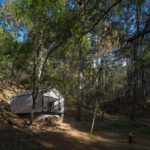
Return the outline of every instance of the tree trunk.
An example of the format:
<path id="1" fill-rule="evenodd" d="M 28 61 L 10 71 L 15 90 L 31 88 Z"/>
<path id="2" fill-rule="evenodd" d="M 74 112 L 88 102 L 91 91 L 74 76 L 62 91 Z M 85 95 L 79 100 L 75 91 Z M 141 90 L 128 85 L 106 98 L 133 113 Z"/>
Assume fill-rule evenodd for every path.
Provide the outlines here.
<path id="1" fill-rule="evenodd" d="M 78 76 L 79 82 L 79 90 L 77 102 L 77 108 L 76 117 L 76 121 L 80 122 L 81 120 L 82 107 L 81 109 L 82 105 L 83 97 L 83 62 L 82 51 L 80 47 L 79 54 L 79 59 L 80 63 L 79 64 Z"/>
<path id="2" fill-rule="evenodd" d="M 104 119 L 104 112 L 105 114 L 104 105 L 103 103 L 101 110 L 102 112 L 101 111 L 101 116 L 100 120 L 103 121 Z"/>
<path id="3" fill-rule="evenodd" d="M 131 116 L 131 119 L 132 121 L 135 120 L 136 113 L 136 109 L 137 97 L 137 69 L 135 64 L 134 63 L 133 76 L 133 89 L 132 102 Z"/>
<path id="4" fill-rule="evenodd" d="M 146 97 L 145 92 L 145 79 L 144 66 L 142 64 L 141 71 L 141 89 L 142 93 L 141 96 L 142 94 L 142 99 Z"/>
<path id="5" fill-rule="evenodd" d="M 133 83 L 133 91 L 132 102 L 131 117 L 130 119 L 133 121 L 134 119 L 135 121 L 136 113 L 137 100 L 138 94 L 138 50 L 140 47 L 139 43 L 140 44 L 139 40 L 138 39 L 137 42 L 136 40 L 134 44 L 133 55 L 133 77 L 132 75 Z M 137 0 L 136 9 L 137 7 L 136 12 L 137 28 L 137 34 L 138 34 L 140 30 L 139 31 L 140 26 L 139 28 L 140 22 L 140 18 L 139 11 L 141 11 L 141 8 L 139 3 L 138 2 Z"/>
<path id="6" fill-rule="evenodd" d="M 79 91 L 78 95 L 79 93 L 77 103 L 77 108 L 76 121 L 80 122 L 81 120 L 81 116 L 82 110 L 81 106 L 82 107 L 83 93 L 83 83 L 82 85 L 83 74 L 81 71 L 79 74 Z"/>
<path id="7" fill-rule="evenodd" d="M 30 124 L 32 124 L 34 117 L 35 109 L 36 101 L 38 94 L 38 88 L 33 89 L 35 88 L 33 88 L 32 97 L 32 107 L 30 120 Z"/>
<path id="8" fill-rule="evenodd" d="M 104 110 L 102 110 L 101 119 L 102 122 L 104 119 Z"/>
<path id="9" fill-rule="evenodd" d="M 42 75 L 43 71 L 42 73 L 43 70 L 42 67 L 44 59 L 43 61 L 43 55 L 42 55 L 43 53 L 42 48 L 37 48 L 34 53 L 33 63 L 33 67 L 32 82 L 32 108 L 31 113 L 30 124 L 32 124 L 34 118 L 35 108 L 36 101 L 38 94 L 39 90 L 40 82 Z"/>
<path id="10" fill-rule="evenodd" d="M 30 124 L 32 124 L 34 117 L 35 109 L 35 105 L 36 99 L 33 98 L 33 101 L 31 113 Z"/>
<path id="11" fill-rule="evenodd" d="M 94 125 L 95 125 L 96 116 L 98 105 L 97 99 L 96 101 L 95 108 L 92 122 L 91 131 L 90 133 L 93 134 Z"/>

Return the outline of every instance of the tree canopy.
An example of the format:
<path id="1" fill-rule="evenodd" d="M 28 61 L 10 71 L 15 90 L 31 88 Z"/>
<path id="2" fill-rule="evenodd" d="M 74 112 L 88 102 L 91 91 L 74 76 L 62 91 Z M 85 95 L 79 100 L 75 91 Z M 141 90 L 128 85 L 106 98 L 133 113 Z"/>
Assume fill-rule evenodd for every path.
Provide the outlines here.
<path id="1" fill-rule="evenodd" d="M 124 103 L 128 108 L 127 110 L 131 109 L 130 113 L 126 112 L 133 120 L 136 116 L 138 111 L 149 96 L 150 90 L 149 86 L 150 82 L 149 78 L 150 74 L 149 66 L 150 62 L 150 55 L 149 51 L 150 41 L 150 0 L 99 0 L 42 0 L 19 0 L 12 0 L 8 1 L 2 1 L 0 7 L 0 66 L 1 70 L 0 77 L 2 83 L 5 79 L 15 83 L 22 84 L 33 90 L 33 110 L 34 108 L 34 102 L 40 89 L 48 87 L 49 85 L 54 86 L 64 92 L 68 103 L 77 104 L 78 119 L 80 116 L 82 105 L 94 106 L 97 103 L 103 111 L 105 106 L 111 112 L 111 106 L 118 109 L 114 110 L 120 112 Z M 115 101 L 121 100 L 122 106 L 114 106 Z"/>

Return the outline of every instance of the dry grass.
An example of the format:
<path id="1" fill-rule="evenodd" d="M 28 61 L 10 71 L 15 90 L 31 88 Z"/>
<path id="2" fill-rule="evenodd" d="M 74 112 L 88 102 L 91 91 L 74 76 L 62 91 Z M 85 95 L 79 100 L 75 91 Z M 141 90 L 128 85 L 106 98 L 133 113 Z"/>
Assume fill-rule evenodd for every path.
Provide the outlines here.
<path id="1" fill-rule="evenodd" d="M 23 90 L 24 92 L 23 87 L 17 87 L 12 85 L 6 84 L 1 84 L 0 87 L 1 91 L 0 92 L 0 101 L 8 102 L 9 103 L 12 97 L 14 97 L 16 94 L 22 92 Z"/>

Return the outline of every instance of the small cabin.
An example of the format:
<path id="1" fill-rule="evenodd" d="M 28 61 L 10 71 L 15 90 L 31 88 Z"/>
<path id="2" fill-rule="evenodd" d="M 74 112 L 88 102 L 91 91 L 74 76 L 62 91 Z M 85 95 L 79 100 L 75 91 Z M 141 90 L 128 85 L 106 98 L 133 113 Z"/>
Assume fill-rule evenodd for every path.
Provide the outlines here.
<path id="1" fill-rule="evenodd" d="M 61 120 L 62 118 L 63 120 L 64 112 L 64 98 L 60 92 L 55 88 L 51 88 L 45 91 L 40 91 L 37 97 L 35 107 L 35 113 L 50 114 L 59 115 Z M 10 106 L 10 110 L 12 113 L 19 114 L 27 114 L 31 113 L 33 100 L 32 97 L 32 91 L 26 91 L 24 92 L 19 94 L 15 96 L 11 102 Z"/>

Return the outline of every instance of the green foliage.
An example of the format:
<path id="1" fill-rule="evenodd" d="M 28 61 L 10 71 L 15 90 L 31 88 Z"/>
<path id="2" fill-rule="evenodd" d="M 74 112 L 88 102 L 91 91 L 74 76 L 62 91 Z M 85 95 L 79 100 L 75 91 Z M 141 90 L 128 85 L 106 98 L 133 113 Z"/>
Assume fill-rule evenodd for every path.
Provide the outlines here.
<path id="1" fill-rule="evenodd" d="M 130 0 L 126 1 L 121 1 L 117 5 L 113 5 L 118 1 L 114 0 L 98 1 L 97 0 L 89 1 L 81 7 L 75 5 L 74 9 L 69 8 L 66 3 L 66 0 L 22 0 L 18 1 L 14 1 L 5 6 L 1 14 L 2 17 L 5 21 L 5 26 L 9 25 L 13 26 L 13 32 L 7 32 L 3 29 L 0 29 L 0 62 L 1 76 L 13 79 L 17 79 L 17 82 L 26 83 L 30 83 L 30 88 L 34 77 L 36 82 L 38 82 L 36 86 L 40 86 L 41 88 L 45 88 L 51 85 L 56 87 L 65 93 L 66 98 L 72 102 L 76 100 L 79 93 L 79 79 L 80 65 L 82 64 L 83 79 L 84 102 L 87 102 L 91 98 L 93 102 L 97 97 L 100 102 L 105 102 L 113 99 L 117 97 L 123 97 L 127 94 L 127 89 L 132 89 L 133 79 L 133 74 L 135 66 L 135 60 L 138 67 L 137 75 L 139 80 L 139 87 L 141 88 L 144 83 L 145 90 L 149 91 L 149 67 L 150 63 L 149 40 L 149 36 L 141 37 L 135 42 L 141 41 L 140 45 L 133 42 L 127 44 L 126 39 L 132 36 L 128 32 L 128 31 L 133 23 L 130 15 L 131 11 L 136 16 L 135 8 L 138 6 Z M 16 34 L 20 27 L 25 27 L 29 30 L 28 40 L 22 43 L 17 43 Z M 38 69 L 41 67 L 41 62 L 44 67 L 44 72 L 41 79 L 37 80 Z M 141 14 L 142 22 L 146 23 L 148 17 L 139 10 L 139 14 Z M 142 8 L 146 2 L 139 0 L 138 3 Z M 127 19 L 124 10 L 131 10 Z M 135 48 L 137 51 L 137 56 L 135 59 L 134 52 Z M 116 17 L 120 18 L 119 21 L 112 21 Z M 128 62 L 124 67 L 122 62 Z M 145 79 L 142 79 L 142 72 Z M 129 95 L 134 93 L 131 90 Z M 93 39 L 96 44 L 92 44 Z M 34 64 L 36 65 L 34 74 Z M 97 59 L 97 63 L 93 61 Z"/>

